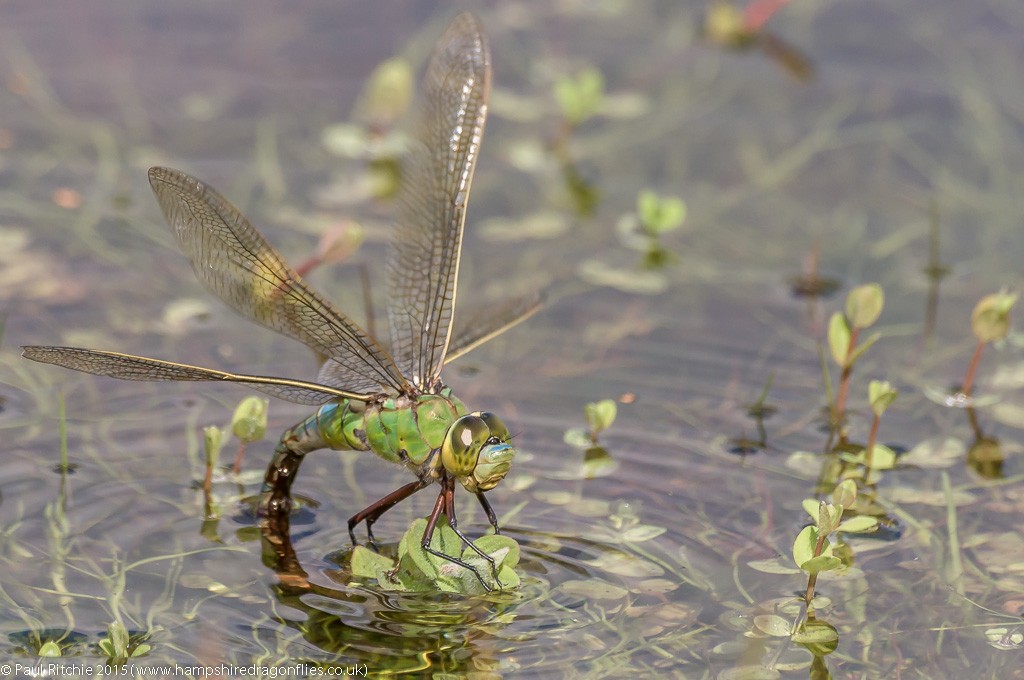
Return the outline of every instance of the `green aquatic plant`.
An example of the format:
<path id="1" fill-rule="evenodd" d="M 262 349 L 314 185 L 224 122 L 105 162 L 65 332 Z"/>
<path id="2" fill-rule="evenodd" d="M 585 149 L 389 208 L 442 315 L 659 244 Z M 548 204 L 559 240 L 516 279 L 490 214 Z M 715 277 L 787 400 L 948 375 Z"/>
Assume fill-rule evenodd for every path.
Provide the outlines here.
<path id="1" fill-rule="evenodd" d="M 128 659 L 142 656 L 150 652 L 151 646 L 139 640 L 134 640 L 122 623 L 115 621 L 108 625 L 107 636 L 99 640 L 98 645 L 99 651 L 112 661 L 122 662 Z"/>
<path id="2" fill-rule="evenodd" d="M 472 545 L 464 547 L 463 539 L 447 524 L 447 519 L 443 515 L 439 518 L 443 523 L 434 530 L 429 552 L 422 541 L 427 525 L 427 519 L 417 519 L 401 539 L 396 560 L 377 553 L 363 546 L 356 546 L 351 555 L 351 569 L 354 577 L 362 579 L 374 579 L 383 590 L 418 592 L 440 591 L 463 594 L 480 594 L 495 588 L 506 590 L 518 588 L 520 580 L 515 568 L 519 561 L 520 551 L 518 543 L 509 536 L 490 534 L 475 540 Z M 438 556 L 438 551 L 447 555 L 462 555 L 461 559 L 478 572 Z M 487 574 L 486 581 L 478 577 Z M 490 560 L 486 560 L 480 555 L 487 555 Z M 492 559 L 492 569 L 487 568 Z"/>
<path id="3" fill-rule="evenodd" d="M 247 446 L 264 438 L 266 433 L 269 403 L 267 399 L 253 396 L 249 396 L 240 401 L 233 414 L 231 424 L 231 430 L 239 442 L 239 448 L 233 466 L 233 471 L 236 475 L 241 473 L 241 468 Z"/>
<path id="4" fill-rule="evenodd" d="M 209 426 L 204 428 L 203 432 L 204 436 L 205 472 L 204 479 L 202 486 L 204 492 L 208 497 L 212 490 L 212 484 L 213 472 L 219 461 L 220 453 L 223 447 L 223 431 L 218 426 Z"/>
<path id="5" fill-rule="evenodd" d="M 1005 339 L 1009 332 L 1011 322 L 1010 313 L 1017 298 L 1017 294 L 1011 294 L 1004 290 L 997 293 L 986 296 L 979 301 L 972 312 L 971 321 L 972 330 L 978 341 L 961 386 L 959 392 L 967 398 L 971 395 L 974 381 L 984 348 L 988 344 Z"/>
<path id="6" fill-rule="evenodd" d="M 833 427 L 841 431 L 845 418 L 845 411 L 852 371 L 856 362 L 879 338 L 881 334 L 875 333 L 860 343 L 860 333 L 874 324 L 879 317 L 884 306 L 884 291 L 878 284 L 868 283 L 857 287 L 850 291 L 846 299 L 845 312 L 835 312 L 830 319 L 827 334 L 828 344 L 832 358 L 841 369 L 840 381 L 836 398 L 831 410 L 831 420 Z"/>
<path id="7" fill-rule="evenodd" d="M 584 408 L 584 415 L 587 425 L 587 429 L 581 428 L 570 428 L 565 432 L 564 441 L 579 448 L 588 448 L 597 445 L 600 433 L 608 429 L 614 422 L 617 416 L 617 403 L 612 399 L 604 399 L 599 401 L 586 404 Z"/>
<path id="8" fill-rule="evenodd" d="M 898 391 L 887 381 L 872 380 L 869 385 L 869 401 L 873 414 L 873 420 L 868 443 L 865 452 L 865 480 L 869 477 L 872 466 L 878 431 L 881 417 L 898 396 Z"/>
<path id="9" fill-rule="evenodd" d="M 876 531 L 879 521 L 874 517 L 856 516 L 844 521 L 842 517 L 844 512 L 852 507 L 857 499 L 857 484 L 851 479 L 847 479 L 836 486 L 831 495 L 831 502 L 814 499 L 806 499 L 803 503 L 804 508 L 814 521 L 799 533 L 793 545 L 793 558 L 798 567 L 809 575 L 804 599 L 809 605 L 813 598 L 817 579 L 819 573 L 837 569 L 843 566 L 844 562 L 835 552 L 833 542 L 829 540 L 829 535 L 841 532 L 850 533 L 866 533 Z"/>
<path id="10" fill-rule="evenodd" d="M 664 235 L 679 229 L 685 220 L 687 212 L 686 205 L 682 199 L 674 196 L 661 196 L 650 190 L 643 190 L 637 197 L 637 213 L 641 230 L 647 241 L 643 262 L 645 268 L 659 268 L 672 262 L 678 257 L 661 243 L 661 239 Z"/>
<path id="11" fill-rule="evenodd" d="M 556 81 L 554 87 L 554 94 L 562 116 L 566 124 L 570 129 L 578 126 L 597 114 L 604 102 L 604 78 L 600 70 L 595 67 L 589 67 L 572 76 L 563 76 Z"/>

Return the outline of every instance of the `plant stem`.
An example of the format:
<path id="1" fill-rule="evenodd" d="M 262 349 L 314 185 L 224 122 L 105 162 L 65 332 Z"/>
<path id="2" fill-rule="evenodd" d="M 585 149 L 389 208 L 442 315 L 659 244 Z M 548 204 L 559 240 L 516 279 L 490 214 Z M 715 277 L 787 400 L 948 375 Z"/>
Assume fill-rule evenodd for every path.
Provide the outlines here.
<path id="1" fill-rule="evenodd" d="M 61 472 L 65 473 L 69 471 L 67 439 L 66 414 L 65 399 L 63 393 L 58 393 L 58 400 L 59 426 L 61 459 L 60 468 Z"/>
<path id="2" fill-rule="evenodd" d="M 807 590 L 805 596 L 805 600 L 808 605 L 808 607 L 813 599 L 817 577 L 817 573 L 809 574 Z M 826 539 L 825 535 L 819 535 L 816 544 L 814 552 L 814 557 L 820 556 L 824 548 L 824 544 Z"/>
<path id="3" fill-rule="evenodd" d="M 880 422 L 880 416 L 875 413 L 865 454 L 865 483 L 867 481 L 871 471 L 873 460 L 873 450 L 875 445 Z"/>
<path id="4" fill-rule="evenodd" d="M 985 345 L 984 341 L 979 341 L 977 345 L 973 356 L 969 365 L 962 385 L 960 391 L 966 396 L 970 396 L 974 379 Z"/>
<path id="5" fill-rule="evenodd" d="M 850 359 L 853 355 L 855 351 L 859 335 L 860 329 L 855 327 L 851 329 L 849 343 L 846 358 L 842 372 L 833 415 L 833 423 L 836 428 L 840 428 L 845 418 L 845 407 L 849 390 L 850 379 L 852 372 L 852 363 Z"/>
<path id="6" fill-rule="evenodd" d="M 244 457 L 246 446 L 245 442 L 240 442 L 238 451 L 235 458 L 232 470 L 235 475 L 241 474 L 242 464 Z"/>

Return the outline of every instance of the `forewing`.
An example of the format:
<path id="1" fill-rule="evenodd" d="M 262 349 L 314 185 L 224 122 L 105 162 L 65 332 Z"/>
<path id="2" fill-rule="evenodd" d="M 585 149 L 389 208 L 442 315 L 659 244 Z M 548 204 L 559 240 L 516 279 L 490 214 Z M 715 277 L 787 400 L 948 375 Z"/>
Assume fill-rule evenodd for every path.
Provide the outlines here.
<path id="1" fill-rule="evenodd" d="M 542 293 L 534 292 L 523 296 L 509 299 L 501 303 L 484 305 L 477 308 L 461 309 L 445 360 L 448 363 L 469 352 L 530 317 L 542 306 L 544 299 Z"/>
<path id="2" fill-rule="evenodd" d="M 272 377 L 235 374 L 189 365 L 108 351 L 66 347 L 42 346 L 26 346 L 22 348 L 25 358 L 87 373 L 134 381 L 215 381 L 239 383 L 279 398 L 301 404 L 318 405 L 339 398 L 367 401 L 372 400 L 372 395 L 349 392 L 313 383 Z"/>
<path id="3" fill-rule="evenodd" d="M 406 382 L 389 355 L 366 333 L 305 284 L 237 209 L 210 187 L 180 171 L 156 167 L 149 171 L 150 184 L 183 252 L 190 261 L 198 279 L 210 290 L 239 313 L 263 325 L 300 341 L 339 364 L 339 380 L 345 381 L 345 388 L 359 392 L 379 391 L 383 388 L 402 389 Z"/>
<path id="4" fill-rule="evenodd" d="M 386 263 L 389 289 L 388 316 L 393 354 L 400 369 L 417 387 L 424 388 L 441 372 L 451 335 L 466 205 L 484 126 L 490 79 L 490 51 L 478 19 L 466 12 L 455 17 L 440 40 L 426 72 L 424 89 L 417 112 L 411 148 L 403 162 L 392 248 Z"/>

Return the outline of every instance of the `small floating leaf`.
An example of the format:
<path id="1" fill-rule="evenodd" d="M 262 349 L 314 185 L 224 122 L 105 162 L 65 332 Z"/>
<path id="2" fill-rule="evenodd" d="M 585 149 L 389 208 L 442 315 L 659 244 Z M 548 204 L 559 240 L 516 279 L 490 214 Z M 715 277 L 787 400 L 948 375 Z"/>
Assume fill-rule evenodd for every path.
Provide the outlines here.
<path id="1" fill-rule="evenodd" d="M 837 528 L 837 531 L 851 533 L 867 533 L 875 531 L 878 528 L 879 522 L 877 518 L 868 516 L 856 516 L 841 522 Z"/>
<path id="2" fill-rule="evenodd" d="M 37 653 L 37 656 L 42 657 L 62 657 L 62 651 L 57 642 L 51 640 L 46 642 L 41 645 Z"/>
<path id="3" fill-rule="evenodd" d="M 777 637 L 789 637 L 791 634 L 791 629 L 789 621 L 782 617 L 777 615 L 758 615 L 753 618 L 754 625 L 761 631 L 770 636 Z"/>
<path id="4" fill-rule="evenodd" d="M 832 653 L 838 647 L 839 635 L 837 629 L 829 622 L 817 619 L 812 619 L 804 622 L 792 636 L 792 641 L 803 646 L 817 656 L 822 656 Z"/>

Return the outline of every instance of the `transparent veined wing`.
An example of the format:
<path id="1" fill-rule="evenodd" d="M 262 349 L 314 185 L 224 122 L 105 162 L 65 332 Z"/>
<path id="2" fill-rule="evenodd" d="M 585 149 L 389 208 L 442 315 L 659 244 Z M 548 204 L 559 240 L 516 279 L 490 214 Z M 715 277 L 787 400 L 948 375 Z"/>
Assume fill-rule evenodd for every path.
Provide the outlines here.
<path id="1" fill-rule="evenodd" d="M 336 376 L 346 389 L 359 393 L 388 389 L 401 390 L 407 383 L 389 355 L 377 342 L 305 283 L 236 208 L 213 189 L 182 171 L 156 167 L 149 170 L 150 184 L 183 252 L 189 260 L 197 277 L 209 290 L 242 315 L 305 344 L 338 364 Z"/>
<path id="2" fill-rule="evenodd" d="M 481 305 L 475 308 L 466 308 L 460 307 L 460 311 L 444 363 L 453 361 L 530 317 L 543 305 L 544 297 L 539 291 L 522 296 L 513 298 L 494 304 Z"/>
<path id="3" fill-rule="evenodd" d="M 470 13 L 462 13 L 451 22 L 438 43 L 428 67 L 413 130 L 411 147 L 404 160 L 397 201 L 396 226 L 386 267 L 388 283 L 388 318 L 392 341 L 391 351 L 399 368 L 418 388 L 428 387 L 441 371 L 451 336 L 466 206 L 484 127 L 490 81 L 490 56 L 488 43 L 478 20 Z"/>
<path id="4" fill-rule="evenodd" d="M 109 351 L 57 346 L 23 346 L 23 356 L 34 361 L 51 364 L 82 372 L 127 380 L 144 381 L 214 381 L 238 383 L 285 400 L 308 405 L 319 405 L 335 399 L 343 398 L 369 402 L 374 395 L 350 392 L 310 382 L 265 376 L 236 374 L 190 365 Z"/>

